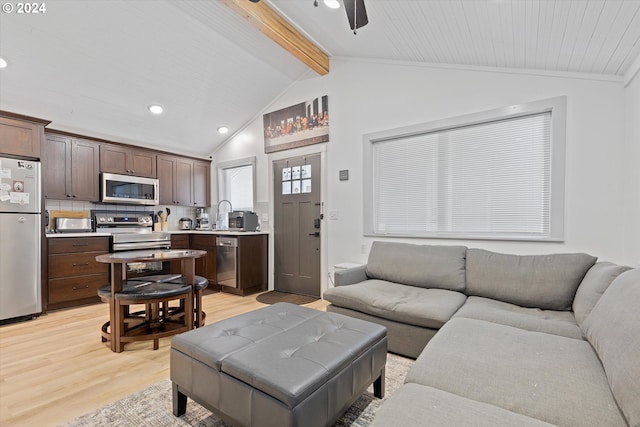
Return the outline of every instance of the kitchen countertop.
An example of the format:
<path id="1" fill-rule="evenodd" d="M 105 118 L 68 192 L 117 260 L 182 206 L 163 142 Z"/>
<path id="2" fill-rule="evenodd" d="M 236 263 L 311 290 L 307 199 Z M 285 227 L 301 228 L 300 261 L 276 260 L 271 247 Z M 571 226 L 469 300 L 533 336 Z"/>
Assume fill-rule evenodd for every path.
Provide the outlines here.
<path id="1" fill-rule="evenodd" d="M 244 232 L 240 231 L 218 230 L 170 230 L 165 232 L 172 234 L 191 234 L 214 235 L 231 235 L 235 236 L 250 235 L 260 235 L 269 234 L 269 231 L 250 231 Z M 83 237 L 110 237 L 113 233 L 103 232 L 82 232 L 78 233 L 47 233 L 45 237 L 49 238 Z"/>

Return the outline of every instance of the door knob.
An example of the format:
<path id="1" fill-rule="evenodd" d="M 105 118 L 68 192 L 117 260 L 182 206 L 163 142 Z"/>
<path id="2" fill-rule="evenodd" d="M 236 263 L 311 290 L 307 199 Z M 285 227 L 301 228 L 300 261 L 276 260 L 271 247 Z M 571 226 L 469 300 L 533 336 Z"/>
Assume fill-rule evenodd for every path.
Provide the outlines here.
<path id="1" fill-rule="evenodd" d="M 319 237 L 320 236 L 320 232 L 316 231 L 318 232 L 310 233 L 309 236 Z"/>

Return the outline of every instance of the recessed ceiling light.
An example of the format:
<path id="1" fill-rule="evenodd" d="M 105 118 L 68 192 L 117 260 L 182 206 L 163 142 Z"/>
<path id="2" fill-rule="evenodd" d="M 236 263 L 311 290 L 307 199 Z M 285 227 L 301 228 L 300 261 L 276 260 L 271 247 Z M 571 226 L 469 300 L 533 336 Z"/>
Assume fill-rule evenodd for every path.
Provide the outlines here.
<path id="1" fill-rule="evenodd" d="M 340 7 L 340 4 L 338 0 L 324 0 L 325 5 L 330 8 L 335 9 L 336 9 Z"/>
<path id="2" fill-rule="evenodd" d="M 226 126 L 222 126 L 217 129 L 217 131 L 221 134 L 226 134 L 229 130 Z"/>
<path id="3" fill-rule="evenodd" d="M 161 114 L 163 111 L 163 107 L 159 105 L 150 105 L 148 108 L 151 113 L 156 114 Z"/>
<path id="4" fill-rule="evenodd" d="M 2 58 L 0 58 L 0 68 L 6 68 L 8 64 L 7 64 L 6 60 L 5 60 Z"/>

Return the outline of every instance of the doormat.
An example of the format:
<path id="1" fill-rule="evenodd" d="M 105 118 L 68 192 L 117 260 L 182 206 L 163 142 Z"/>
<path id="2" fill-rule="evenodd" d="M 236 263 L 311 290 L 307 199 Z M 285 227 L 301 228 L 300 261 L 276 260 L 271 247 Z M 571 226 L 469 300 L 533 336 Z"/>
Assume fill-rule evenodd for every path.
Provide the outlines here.
<path id="1" fill-rule="evenodd" d="M 256 297 L 256 301 L 265 304 L 269 304 L 269 305 L 281 302 L 285 302 L 293 304 L 300 305 L 307 304 L 319 300 L 319 298 L 308 296 L 289 293 L 277 291 L 270 291 L 265 293 L 261 294 Z"/>
<path id="2" fill-rule="evenodd" d="M 172 415 L 172 385 L 168 378 L 143 390 L 123 398 L 73 420 L 62 425 L 64 427 L 87 427 L 104 426 L 139 427 L 228 427 L 223 421 L 212 413 L 189 398 L 187 402 L 187 413 L 179 418 Z M 415 361 L 404 357 L 389 353 L 385 369 L 385 399 L 379 399 L 374 397 L 371 385 L 340 418 L 332 427 L 365 427 L 370 424 L 375 414 L 386 398 L 392 395 L 403 383 L 407 373 Z"/>

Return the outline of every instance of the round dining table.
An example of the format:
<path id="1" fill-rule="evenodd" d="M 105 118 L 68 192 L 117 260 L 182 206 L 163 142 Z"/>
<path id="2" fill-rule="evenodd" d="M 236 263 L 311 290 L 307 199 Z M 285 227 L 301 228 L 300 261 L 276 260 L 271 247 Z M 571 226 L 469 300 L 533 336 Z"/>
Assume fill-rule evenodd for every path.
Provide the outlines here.
<path id="1" fill-rule="evenodd" d="M 127 280 L 126 273 L 126 263 L 151 262 L 180 261 L 180 273 L 184 278 L 185 284 L 191 286 L 188 307 L 192 307 L 195 289 L 195 259 L 206 256 L 206 251 L 190 249 L 148 249 L 146 250 L 127 251 L 105 254 L 96 256 L 97 262 L 110 264 L 111 290 L 109 305 L 111 310 L 109 314 L 111 327 L 110 338 L 111 351 L 122 352 L 124 345 L 121 340 L 124 334 L 122 317 L 116 301 L 117 294 L 122 291 Z M 194 316 L 193 309 L 185 309 L 184 315 L 185 329 L 193 329 L 194 323 Z M 151 335 L 148 339 L 154 339 Z"/>

